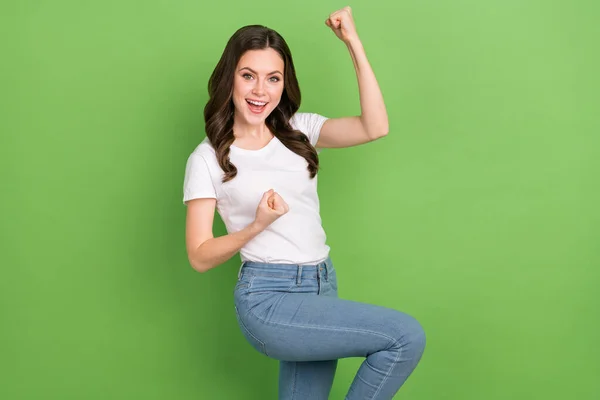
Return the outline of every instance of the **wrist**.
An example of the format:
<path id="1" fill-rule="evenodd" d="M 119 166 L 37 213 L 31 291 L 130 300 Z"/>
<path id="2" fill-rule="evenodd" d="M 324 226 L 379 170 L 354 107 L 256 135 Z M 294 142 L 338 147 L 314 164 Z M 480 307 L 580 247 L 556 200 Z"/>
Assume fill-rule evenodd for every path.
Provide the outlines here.
<path id="1" fill-rule="evenodd" d="M 359 46 L 363 46 L 362 45 L 360 38 L 357 36 L 352 36 L 345 41 L 346 46 L 350 47 L 351 48 Z"/>
<path id="2" fill-rule="evenodd" d="M 255 220 L 247 226 L 251 234 L 256 235 L 263 231 L 266 228 L 259 223 Z"/>

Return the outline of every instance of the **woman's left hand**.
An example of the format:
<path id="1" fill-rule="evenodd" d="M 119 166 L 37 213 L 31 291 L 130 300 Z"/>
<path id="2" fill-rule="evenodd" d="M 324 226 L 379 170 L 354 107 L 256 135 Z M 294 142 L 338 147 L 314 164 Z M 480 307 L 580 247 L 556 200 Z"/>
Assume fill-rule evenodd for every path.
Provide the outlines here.
<path id="1" fill-rule="evenodd" d="M 344 43 L 348 43 L 352 40 L 358 38 L 350 6 L 343 7 L 343 9 L 336 11 L 329 16 L 325 22 L 326 25 L 329 26 L 339 39 L 341 39 Z"/>

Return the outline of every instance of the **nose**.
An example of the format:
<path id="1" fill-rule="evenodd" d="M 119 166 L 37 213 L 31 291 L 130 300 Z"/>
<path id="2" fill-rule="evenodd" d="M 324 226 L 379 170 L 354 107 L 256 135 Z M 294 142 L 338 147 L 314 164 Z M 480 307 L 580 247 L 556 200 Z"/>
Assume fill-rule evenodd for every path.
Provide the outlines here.
<path id="1" fill-rule="evenodd" d="M 264 95 L 265 92 L 264 87 L 264 81 L 259 79 L 257 79 L 252 91 L 254 95 L 260 96 Z"/>

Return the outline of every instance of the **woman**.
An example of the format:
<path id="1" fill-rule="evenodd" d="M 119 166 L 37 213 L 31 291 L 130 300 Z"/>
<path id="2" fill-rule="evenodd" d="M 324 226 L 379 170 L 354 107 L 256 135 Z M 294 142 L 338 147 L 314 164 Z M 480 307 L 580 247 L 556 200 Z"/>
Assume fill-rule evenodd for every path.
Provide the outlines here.
<path id="1" fill-rule="evenodd" d="M 190 262 L 194 269 L 204 272 L 224 263 L 240 251 L 242 262 L 234 293 L 237 318 L 244 336 L 255 349 L 268 356 L 280 360 L 279 399 L 327 399 L 331 389 L 338 359 L 345 357 L 365 357 L 345 399 L 391 399 L 415 368 L 423 352 L 425 340 L 422 328 L 412 317 L 392 309 L 338 298 L 336 275 L 321 222 L 317 192 L 318 148 L 337 148 L 353 146 L 373 141 L 387 134 L 388 120 L 383 98 L 356 31 L 349 6 L 332 14 L 325 22 L 348 47 L 357 72 L 362 116 L 331 119 L 313 113 L 297 113 L 300 103 L 300 93 L 290 52 L 283 38 L 273 30 L 260 26 L 248 26 L 240 29 L 231 37 L 209 81 L 210 98 L 204 110 L 207 137 L 192 153 L 187 162 L 184 186 L 184 202 L 187 206 L 186 245 Z M 212 231 L 215 206 L 225 223 L 228 234 L 214 239 Z"/>

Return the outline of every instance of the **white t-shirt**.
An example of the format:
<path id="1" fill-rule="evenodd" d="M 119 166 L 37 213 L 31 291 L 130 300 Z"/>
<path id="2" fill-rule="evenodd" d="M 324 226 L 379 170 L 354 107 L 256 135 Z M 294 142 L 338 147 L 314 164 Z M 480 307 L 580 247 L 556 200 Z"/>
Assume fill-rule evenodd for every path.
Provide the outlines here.
<path id="1" fill-rule="evenodd" d="M 187 160 L 184 182 L 184 204 L 189 200 L 197 198 L 216 198 L 216 208 L 226 226 L 228 233 L 234 233 L 244 228 L 255 220 L 257 207 L 264 193 L 271 188 L 278 192 L 289 206 L 289 211 L 278 219 L 243 247 L 240 251 L 242 261 L 255 261 L 272 263 L 315 264 L 325 260 L 328 256 L 330 248 L 326 243 L 326 235 L 321 223 L 320 208 L 317 190 L 317 176 L 311 180 L 306 160 L 285 147 L 275 136 L 266 146 L 258 150 L 245 150 L 232 145 L 230 149 L 230 159 L 237 169 L 237 175 L 230 181 L 222 183 L 224 173 L 217 162 L 215 151 L 207 137 L 198 145 Z M 322 125 L 328 118 L 312 113 L 296 113 L 290 120 L 291 127 L 305 133 L 312 145 L 316 145 Z"/>

